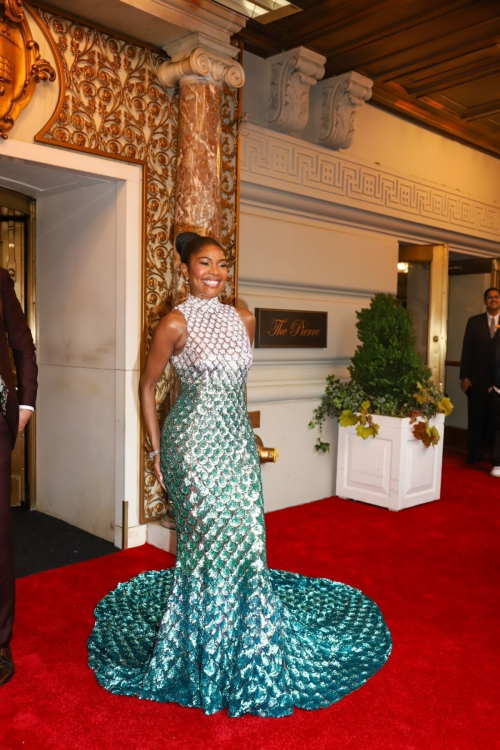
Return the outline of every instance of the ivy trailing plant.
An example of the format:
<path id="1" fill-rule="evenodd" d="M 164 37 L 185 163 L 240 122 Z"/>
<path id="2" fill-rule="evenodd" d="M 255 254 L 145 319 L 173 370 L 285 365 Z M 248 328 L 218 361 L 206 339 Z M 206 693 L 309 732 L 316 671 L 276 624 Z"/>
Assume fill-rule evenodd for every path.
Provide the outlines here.
<path id="1" fill-rule="evenodd" d="M 327 452 L 330 444 L 322 440 L 322 430 L 326 417 L 337 418 L 341 426 L 356 425 L 356 433 L 364 439 L 377 436 L 379 427 L 374 420 L 374 415 L 409 418 L 413 426 L 413 435 L 427 446 L 438 444 L 440 438 L 438 430 L 428 422 L 439 412 L 449 415 L 453 409 L 450 399 L 437 390 L 431 379 L 431 372 L 425 365 L 415 347 L 416 339 L 410 314 L 393 295 L 377 294 L 371 301 L 370 306 L 356 313 L 359 344 L 348 368 L 351 376 L 349 381 L 343 382 L 333 375 L 328 376 L 325 391 L 320 404 L 313 413 L 313 420 L 308 424 L 312 428 L 319 428 L 320 434 L 315 446 L 316 451 Z"/>

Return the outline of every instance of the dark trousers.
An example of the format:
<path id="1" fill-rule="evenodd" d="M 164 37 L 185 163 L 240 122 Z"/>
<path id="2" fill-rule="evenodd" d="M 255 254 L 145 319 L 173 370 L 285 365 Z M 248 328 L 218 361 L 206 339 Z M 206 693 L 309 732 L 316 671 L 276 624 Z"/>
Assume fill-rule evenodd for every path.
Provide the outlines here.
<path id="1" fill-rule="evenodd" d="M 494 431 L 492 451 L 492 462 L 494 466 L 500 466 L 500 394 L 495 391 L 492 391 L 492 405 L 493 427 Z"/>
<path id="2" fill-rule="evenodd" d="M 468 403 L 468 429 L 467 436 L 469 459 L 473 461 L 481 461 L 484 455 L 486 443 L 492 441 L 492 399 L 485 386 L 476 385 L 468 389 L 467 393 Z"/>
<path id="3" fill-rule="evenodd" d="M 12 447 L 9 430 L 3 416 L 0 411 L 0 648 L 7 646 L 10 642 L 14 617 L 15 601 L 14 555 L 11 522 L 10 497 L 11 493 L 11 467 Z"/>

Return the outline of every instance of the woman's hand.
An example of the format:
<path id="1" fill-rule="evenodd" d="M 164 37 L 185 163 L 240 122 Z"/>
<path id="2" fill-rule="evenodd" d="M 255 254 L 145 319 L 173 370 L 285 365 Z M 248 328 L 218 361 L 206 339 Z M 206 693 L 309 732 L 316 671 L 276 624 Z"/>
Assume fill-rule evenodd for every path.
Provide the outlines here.
<path id="1" fill-rule="evenodd" d="M 162 488 L 166 493 L 166 489 L 163 478 L 160 465 L 160 454 L 156 454 L 154 458 L 154 462 L 153 469 L 156 477 Z"/>

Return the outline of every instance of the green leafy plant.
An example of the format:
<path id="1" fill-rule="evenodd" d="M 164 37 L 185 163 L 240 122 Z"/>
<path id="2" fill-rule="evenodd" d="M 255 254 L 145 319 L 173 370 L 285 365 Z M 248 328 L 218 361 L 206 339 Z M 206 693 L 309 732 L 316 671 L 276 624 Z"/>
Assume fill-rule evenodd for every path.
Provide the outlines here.
<path id="1" fill-rule="evenodd" d="M 320 404 L 313 413 L 313 420 L 308 424 L 312 428 L 319 428 L 320 434 L 315 446 L 316 451 L 327 452 L 330 445 L 322 440 L 322 430 L 326 417 L 337 418 L 341 426 L 357 425 L 356 432 L 364 439 L 377 436 L 379 427 L 373 419 L 374 415 L 397 417 L 409 417 L 413 426 L 413 434 L 427 446 L 436 445 L 440 438 L 437 429 L 428 422 L 439 412 L 449 415 L 453 409 L 450 399 L 440 393 L 431 380 L 431 372 L 425 365 L 415 348 L 416 338 L 411 317 L 394 296 L 386 294 L 377 294 L 372 300 L 370 306 L 356 313 L 359 344 L 348 368 L 352 379 L 344 383 L 333 375 L 328 376 L 325 391 Z"/>

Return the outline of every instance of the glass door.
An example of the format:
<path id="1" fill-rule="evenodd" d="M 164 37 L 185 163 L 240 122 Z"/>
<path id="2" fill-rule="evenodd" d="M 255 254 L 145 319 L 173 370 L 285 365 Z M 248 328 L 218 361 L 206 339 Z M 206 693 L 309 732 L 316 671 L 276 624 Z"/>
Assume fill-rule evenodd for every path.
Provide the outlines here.
<path id="1" fill-rule="evenodd" d="M 432 373 L 433 381 L 440 390 L 445 390 L 445 366 L 447 342 L 448 298 L 448 260 L 449 252 L 447 244 L 435 245 L 418 245 L 400 244 L 398 261 L 398 297 L 411 314 L 417 337 L 417 348 Z"/>

